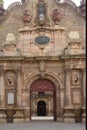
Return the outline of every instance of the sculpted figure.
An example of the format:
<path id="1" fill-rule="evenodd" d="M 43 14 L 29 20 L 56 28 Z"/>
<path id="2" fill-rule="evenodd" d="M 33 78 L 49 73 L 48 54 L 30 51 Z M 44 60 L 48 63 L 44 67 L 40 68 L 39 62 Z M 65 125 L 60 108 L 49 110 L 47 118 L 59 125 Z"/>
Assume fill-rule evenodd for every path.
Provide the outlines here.
<path id="1" fill-rule="evenodd" d="M 7 77 L 7 85 L 9 86 L 13 86 L 14 85 L 14 81 L 13 77 L 9 77 L 11 76 Z"/>
<path id="2" fill-rule="evenodd" d="M 38 6 L 38 8 L 39 20 L 40 25 L 44 25 L 45 19 L 45 5 L 43 1 L 44 0 L 40 0 Z"/>
<path id="3" fill-rule="evenodd" d="M 58 25 L 60 20 L 61 20 L 62 17 L 58 9 L 54 9 L 52 13 L 52 19 L 56 25 Z"/>
<path id="4" fill-rule="evenodd" d="M 29 10 L 28 12 L 27 8 L 24 12 L 23 17 L 23 23 L 24 21 L 25 25 L 29 25 L 28 24 L 31 20 L 31 14 Z"/>

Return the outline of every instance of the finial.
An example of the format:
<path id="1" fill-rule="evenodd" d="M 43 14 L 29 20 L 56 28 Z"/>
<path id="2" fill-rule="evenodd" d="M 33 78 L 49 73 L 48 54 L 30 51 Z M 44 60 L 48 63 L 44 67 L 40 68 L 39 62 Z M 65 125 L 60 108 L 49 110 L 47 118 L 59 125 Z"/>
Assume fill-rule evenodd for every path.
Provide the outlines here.
<path id="1" fill-rule="evenodd" d="M 81 0 L 80 3 L 80 7 L 82 15 L 84 15 L 85 17 L 86 11 L 86 0 Z"/>

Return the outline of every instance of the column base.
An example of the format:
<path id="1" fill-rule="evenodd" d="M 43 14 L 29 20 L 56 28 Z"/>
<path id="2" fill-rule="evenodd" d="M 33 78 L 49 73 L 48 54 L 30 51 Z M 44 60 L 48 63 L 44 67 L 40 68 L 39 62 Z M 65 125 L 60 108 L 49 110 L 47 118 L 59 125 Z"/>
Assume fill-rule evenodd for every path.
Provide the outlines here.
<path id="1" fill-rule="evenodd" d="M 14 117 L 13 123 L 23 123 L 24 122 L 24 118 L 23 111 L 19 109 L 16 109 L 16 111 L 13 117 Z"/>
<path id="2" fill-rule="evenodd" d="M 67 107 L 63 108 L 65 109 L 65 114 L 63 115 L 64 119 L 64 122 L 69 123 L 75 123 L 75 115 L 73 113 L 73 108 L 71 107 Z"/>
<path id="3" fill-rule="evenodd" d="M 25 119 L 24 120 L 25 124 L 26 123 L 30 122 L 30 120 L 31 119 L 27 118 Z"/>
<path id="4" fill-rule="evenodd" d="M 25 123 L 30 122 L 30 112 L 29 108 L 25 108 L 23 111 L 24 118 L 24 122 L 27 122 Z M 35 115 L 35 112 L 33 112 L 33 115 Z"/>
<path id="5" fill-rule="evenodd" d="M 58 123 L 59 122 L 63 122 L 63 117 L 59 118 L 57 118 Z"/>
<path id="6" fill-rule="evenodd" d="M 82 122 L 85 123 L 86 123 L 86 108 L 84 106 L 82 109 L 83 113 L 82 114 Z"/>
<path id="7" fill-rule="evenodd" d="M 7 123 L 6 119 L 0 119 L 0 124 L 5 123 Z"/>
<path id="8" fill-rule="evenodd" d="M 6 123 L 7 122 L 6 118 L 5 109 L 1 108 L 3 109 L 0 109 L 0 123 Z"/>
<path id="9" fill-rule="evenodd" d="M 15 119 L 14 118 L 13 123 L 24 123 L 24 119 L 19 119 L 21 118 L 17 119 L 19 118 Z"/>
<path id="10" fill-rule="evenodd" d="M 64 118 L 64 122 L 67 123 L 75 123 L 75 119 L 73 118 Z"/>
<path id="11" fill-rule="evenodd" d="M 82 122 L 85 123 L 86 123 L 86 118 L 84 118 L 86 117 L 82 118 Z"/>

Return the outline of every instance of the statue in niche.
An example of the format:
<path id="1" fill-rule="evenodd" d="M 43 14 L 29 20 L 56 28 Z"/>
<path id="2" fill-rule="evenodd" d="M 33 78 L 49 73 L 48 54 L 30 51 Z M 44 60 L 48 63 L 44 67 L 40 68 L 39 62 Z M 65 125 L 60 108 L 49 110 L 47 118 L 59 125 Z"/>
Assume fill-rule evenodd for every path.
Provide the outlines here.
<path id="1" fill-rule="evenodd" d="M 14 84 L 13 83 L 12 78 L 11 77 L 7 77 L 8 83 L 10 85 Z"/>
<path id="2" fill-rule="evenodd" d="M 44 25 L 45 21 L 45 14 L 46 10 L 45 5 L 43 0 L 39 0 L 38 9 L 38 15 L 39 13 L 38 19 L 39 17 L 39 23 L 40 25 Z"/>
<path id="3" fill-rule="evenodd" d="M 30 11 L 26 9 L 24 12 L 23 17 L 23 21 L 25 25 L 28 25 L 31 20 L 32 17 Z"/>
<path id="4" fill-rule="evenodd" d="M 54 9 L 52 13 L 52 19 L 56 25 L 58 25 L 62 17 L 62 16 L 59 11 L 58 9 Z"/>
<path id="5" fill-rule="evenodd" d="M 73 85 L 76 84 L 74 85 L 79 85 L 80 81 L 80 78 L 78 73 L 73 73 L 72 77 L 73 75 L 72 79 Z"/>
<path id="6" fill-rule="evenodd" d="M 78 83 L 79 79 L 79 75 L 76 74 L 75 77 L 74 82 L 77 83 Z"/>
<path id="7" fill-rule="evenodd" d="M 11 86 L 15 85 L 14 84 L 14 80 L 15 76 L 14 78 L 14 73 L 8 73 L 6 76 L 6 85 Z"/>

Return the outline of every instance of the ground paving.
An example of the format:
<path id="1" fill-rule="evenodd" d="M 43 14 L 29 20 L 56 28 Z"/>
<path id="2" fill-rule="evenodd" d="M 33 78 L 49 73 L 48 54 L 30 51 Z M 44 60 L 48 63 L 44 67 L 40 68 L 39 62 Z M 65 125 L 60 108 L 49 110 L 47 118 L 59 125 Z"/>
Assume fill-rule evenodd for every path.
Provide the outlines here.
<path id="1" fill-rule="evenodd" d="M 13 124 L 9 123 L 5 124 L 0 124 L 0 130 L 86 130 L 86 125 L 83 123 L 63 123 L 55 122 L 51 121 L 53 122 L 49 121 L 51 122 L 47 121 L 32 121 L 28 123 L 17 123 Z"/>

